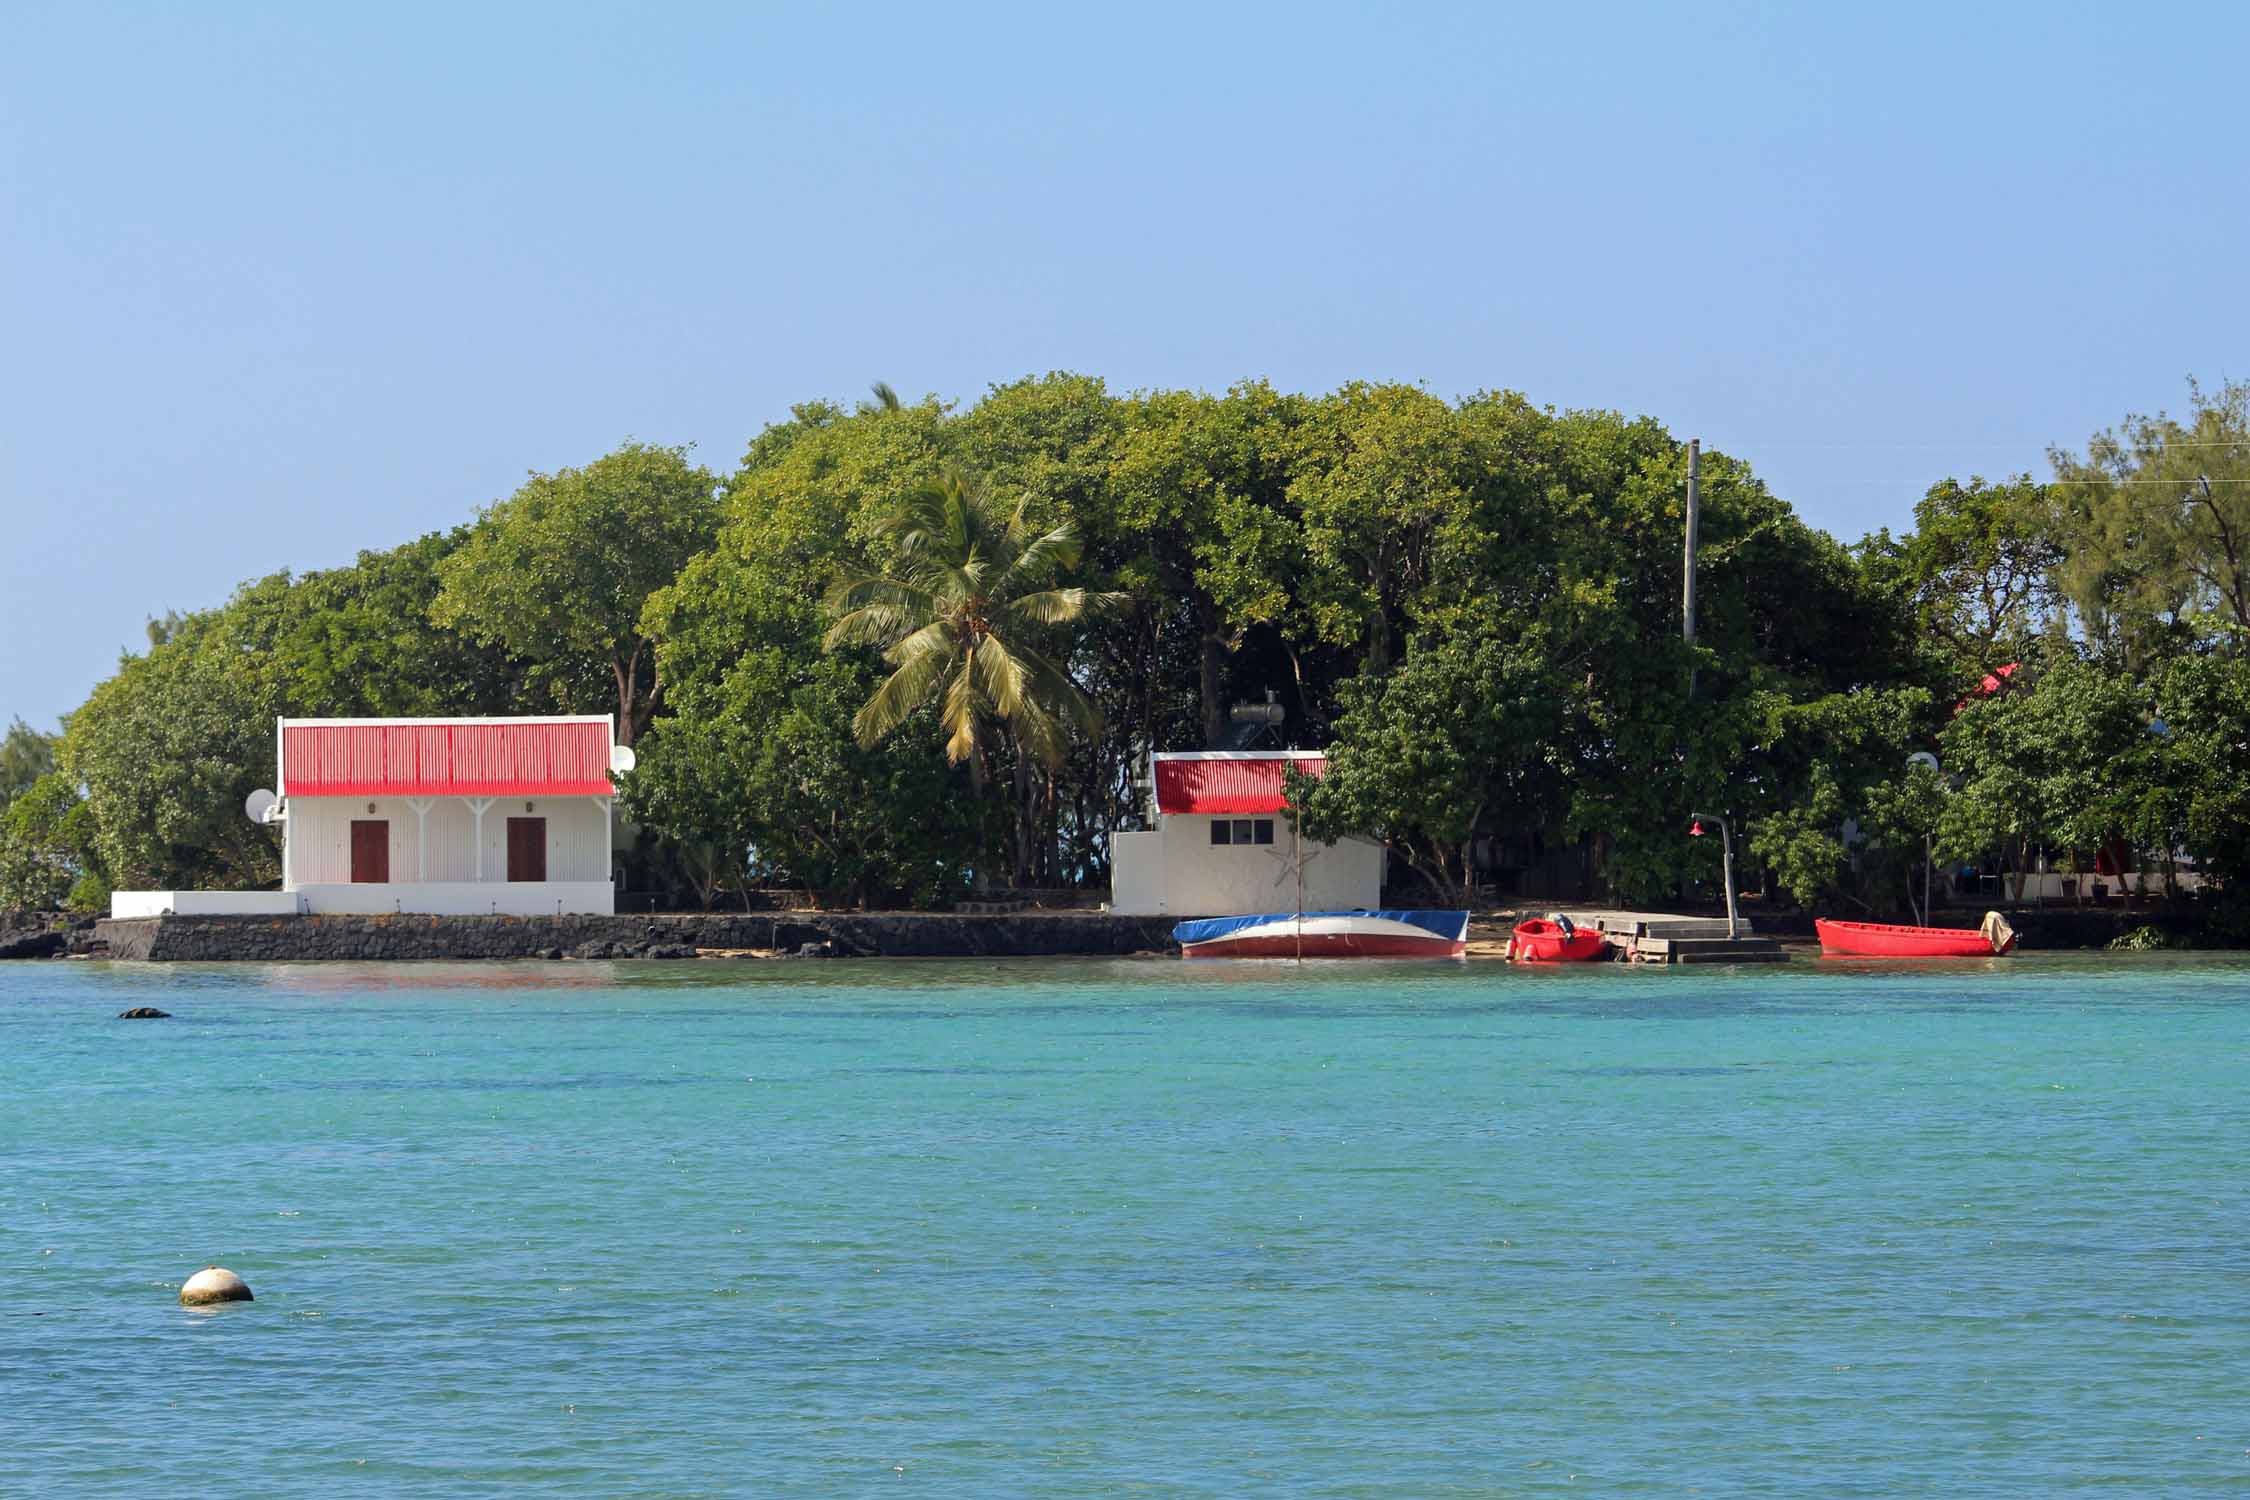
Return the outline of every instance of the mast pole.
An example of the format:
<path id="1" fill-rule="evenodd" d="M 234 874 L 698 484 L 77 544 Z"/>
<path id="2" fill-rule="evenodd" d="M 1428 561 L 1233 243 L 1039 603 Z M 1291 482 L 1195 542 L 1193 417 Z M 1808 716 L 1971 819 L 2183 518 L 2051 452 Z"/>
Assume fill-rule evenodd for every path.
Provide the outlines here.
<path id="1" fill-rule="evenodd" d="M 1302 962 L 1302 925 L 1304 914 L 1304 866 L 1301 831 L 1297 825 L 1296 819 L 1292 816 L 1292 855 L 1296 881 L 1296 912 L 1293 926 L 1295 937 L 1295 957 L 1297 962 Z"/>

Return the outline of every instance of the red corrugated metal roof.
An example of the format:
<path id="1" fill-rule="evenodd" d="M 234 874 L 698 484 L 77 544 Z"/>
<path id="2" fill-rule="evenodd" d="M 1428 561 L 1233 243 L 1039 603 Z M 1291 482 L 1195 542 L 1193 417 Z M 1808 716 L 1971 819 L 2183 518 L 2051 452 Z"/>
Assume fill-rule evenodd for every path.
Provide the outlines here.
<path id="1" fill-rule="evenodd" d="M 606 720 L 583 721 L 409 722 L 383 721 L 325 724 L 283 724 L 282 795 L 290 797 L 610 795 L 614 789 L 609 779 L 610 729 Z"/>
<path id="2" fill-rule="evenodd" d="M 1154 766 L 1158 809 L 1160 814 L 1273 814 L 1285 808 L 1284 770 L 1292 765 L 1305 775 L 1317 777 L 1325 772 L 1324 757 L 1278 756 L 1247 758 L 1158 759 Z"/>

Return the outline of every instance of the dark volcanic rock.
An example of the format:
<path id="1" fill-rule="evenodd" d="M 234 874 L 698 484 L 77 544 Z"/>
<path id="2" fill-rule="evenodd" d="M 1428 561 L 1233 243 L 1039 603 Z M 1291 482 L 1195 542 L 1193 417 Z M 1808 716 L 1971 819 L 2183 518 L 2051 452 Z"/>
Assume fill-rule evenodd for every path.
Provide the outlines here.
<path id="1" fill-rule="evenodd" d="M 784 919 L 765 913 L 713 913 L 654 916 L 438 917 L 210 916 L 101 920 L 86 942 L 105 944 L 111 957 L 124 960 L 185 961 L 431 960 L 569 958 L 692 959 L 697 949 L 766 950 L 791 957 L 989 957 L 1063 955 L 1109 956 L 1167 950 L 1174 918 L 1075 912 L 982 916 L 945 913 L 798 913 Z"/>
<path id="2" fill-rule="evenodd" d="M 119 1013 L 120 1019 L 163 1019 L 170 1018 L 170 1013 L 151 1007 L 135 1007 Z"/>
<path id="3" fill-rule="evenodd" d="M 0 960 L 43 958 L 52 957 L 66 950 L 69 940 L 67 934 L 59 932 L 18 933 L 0 935 Z"/>
<path id="4" fill-rule="evenodd" d="M 0 959 L 24 959 L 53 957 L 65 951 L 70 941 L 70 934 L 62 925 L 62 919 L 55 914 L 32 912 L 0 912 Z"/>

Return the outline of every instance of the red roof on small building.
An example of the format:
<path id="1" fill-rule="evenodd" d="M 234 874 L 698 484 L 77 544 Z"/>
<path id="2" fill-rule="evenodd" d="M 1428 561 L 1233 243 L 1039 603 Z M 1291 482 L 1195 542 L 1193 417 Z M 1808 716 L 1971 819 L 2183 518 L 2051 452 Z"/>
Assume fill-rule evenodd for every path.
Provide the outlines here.
<path id="1" fill-rule="evenodd" d="M 1307 776 L 1321 776 L 1325 770 L 1325 757 L 1317 752 L 1205 752 L 1156 755 L 1154 766 L 1158 813 L 1165 815 L 1188 814 L 1239 815 L 1272 814 L 1285 809 L 1284 771 L 1291 766 Z"/>
<path id="2" fill-rule="evenodd" d="M 282 721 L 281 796 L 295 797 L 612 795 L 615 790 L 609 778 L 611 727 L 608 719 Z"/>
<path id="3" fill-rule="evenodd" d="M 2020 663 L 2008 663 L 1983 676 L 1968 697 L 1957 703 L 1955 709 L 1956 714 L 1965 709 L 1971 700 L 1994 697 L 2011 684 L 2020 667 Z"/>

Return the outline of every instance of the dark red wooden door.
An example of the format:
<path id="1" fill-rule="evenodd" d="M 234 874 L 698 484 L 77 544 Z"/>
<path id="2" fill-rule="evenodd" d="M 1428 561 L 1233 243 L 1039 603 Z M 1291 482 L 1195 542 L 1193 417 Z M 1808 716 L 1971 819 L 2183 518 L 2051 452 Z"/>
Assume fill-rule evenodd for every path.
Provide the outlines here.
<path id="1" fill-rule="evenodd" d="M 351 824 L 351 882 L 356 883 L 387 883 L 389 879 L 389 820 L 354 820 Z"/>
<path id="2" fill-rule="evenodd" d="M 542 882 L 546 880 L 546 820 L 542 817 L 512 817 L 507 820 L 508 881 L 513 882 Z"/>

